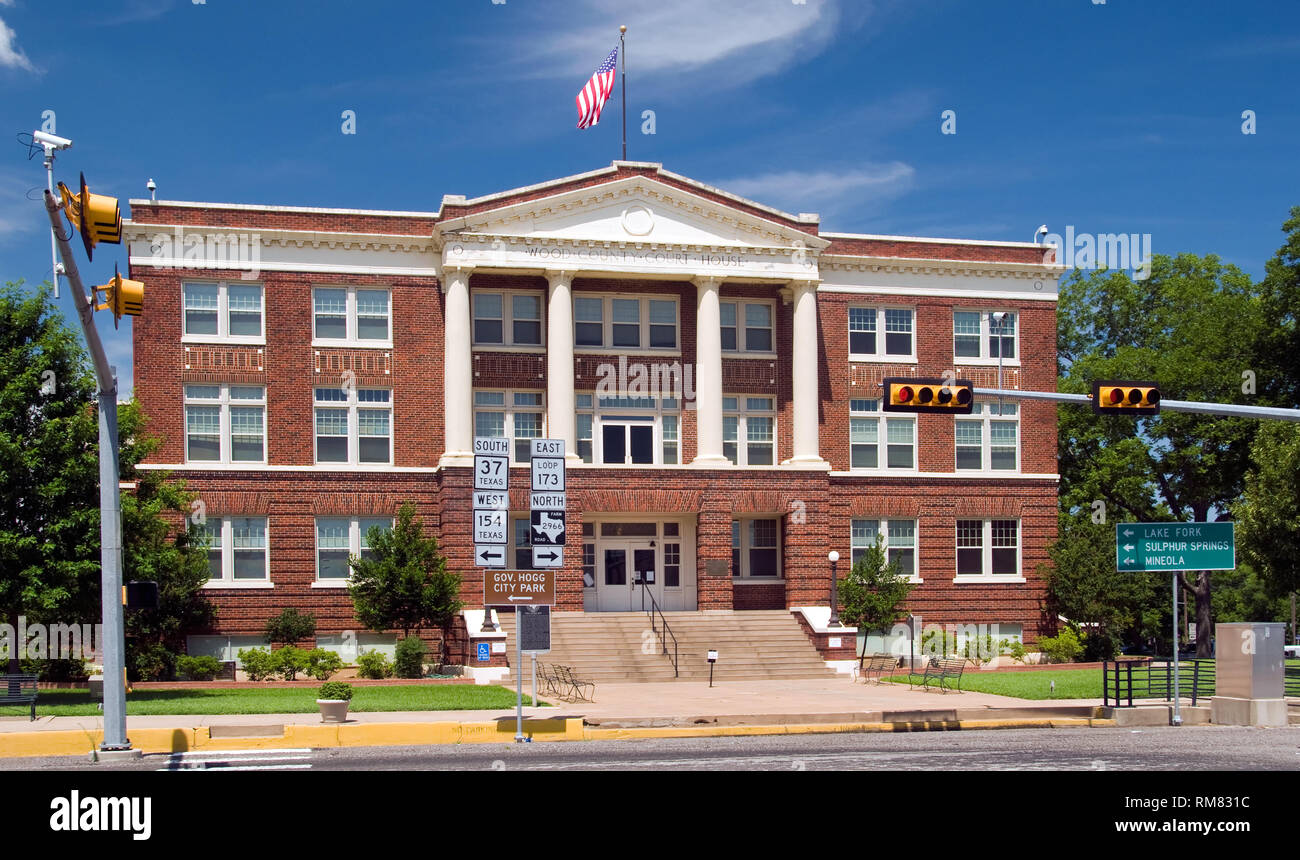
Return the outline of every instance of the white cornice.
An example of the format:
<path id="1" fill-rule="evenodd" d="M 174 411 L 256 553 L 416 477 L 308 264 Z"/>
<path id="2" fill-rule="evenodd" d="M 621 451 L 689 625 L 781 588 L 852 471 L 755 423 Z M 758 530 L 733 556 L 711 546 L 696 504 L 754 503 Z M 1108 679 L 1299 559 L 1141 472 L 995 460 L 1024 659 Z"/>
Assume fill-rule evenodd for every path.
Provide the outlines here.
<path id="1" fill-rule="evenodd" d="M 923 237 L 895 235 L 846 233 L 839 232 L 820 231 L 821 236 L 833 239 L 855 239 L 879 241 L 903 241 L 942 244 L 1018 248 L 1035 248 L 1046 251 L 1050 246 L 1029 242 L 957 239 L 953 238 Z"/>
<path id="2" fill-rule="evenodd" d="M 402 218 L 436 218 L 438 213 L 430 212 L 313 207 L 232 203 L 160 200 L 156 201 L 140 198 L 127 201 L 132 208 L 165 207 L 196 209 L 215 209 L 281 213 L 319 214 L 334 215 L 357 215 Z"/>
<path id="3" fill-rule="evenodd" d="M 193 235 L 206 236 L 210 235 L 256 237 L 262 246 L 355 250 L 432 252 L 435 248 L 433 237 L 393 234 L 288 230 L 245 227 L 223 227 L 203 225 L 154 224 L 123 221 L 123 235 L 126 241 L 147 241 L 164 234 L 169 240 L 177 236 Z"/>
<path id="4" fill-rule="evenodd" d="M 1059 264 L 1049 264 L 896 257 L 882 257 L 823 253 L 818 260 L 820 268 L 829 271 L 851 271 L 889 273 L 909 273 L 970 276 L 979 277 L 1008 277 L 1022 279 L 1046 279 L 1057 280 L 1066 269 Z"/>

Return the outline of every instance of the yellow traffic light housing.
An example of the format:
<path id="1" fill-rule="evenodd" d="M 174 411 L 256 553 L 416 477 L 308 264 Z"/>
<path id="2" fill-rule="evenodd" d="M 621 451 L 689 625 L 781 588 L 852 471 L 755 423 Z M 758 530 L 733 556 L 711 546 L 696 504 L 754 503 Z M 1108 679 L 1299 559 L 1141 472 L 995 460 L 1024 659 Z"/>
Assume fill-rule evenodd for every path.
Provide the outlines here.
<path id="1" fill-rule="evenodd" d="M 969 414 L 973 411 L 973 384 L 967 379 L 892 377 L 881 380 L 884 391 L 882 409 L 887 412 Z"/>
<path id="2" fill-rule="evenodd" d="M 1125 415 L 1154 415 L 1160 412 L 1161 391 L 1157 383 L 1149 381 L 1100 380 L 1092 384 L 1092 403 L 1093 411 L 1098 414 Z"/>
<path id="3" fill-rule="evenodd" d="M 74 194 L 62 181 L 57 184 L 62 199 L 64 211 L 70 224 L 80 232 L 88 259 L 93 260 L 93 247 L 101 241 L 111 244 L 120 244 L 122 235 L 122 221 L 117 198 L 105 195 L 94 194 L 89 191 L 83 173 L 80 177 L 80 193 Z"/>
<path id="4" fill-rule="evenodd" d="M 114 279 L 107 284 L 93 287 L 95 294 L 95 310 L 110 310 L 114 316 L 114 327 L 118 328 L 118 323 L 123 315 L 139 316 L 142 310 L 144 286 L 142 282 L 122 278 L 115 265 Z M 105 301 L 99 304 L 99 294 L 102 290 L 105 294 Z"/>

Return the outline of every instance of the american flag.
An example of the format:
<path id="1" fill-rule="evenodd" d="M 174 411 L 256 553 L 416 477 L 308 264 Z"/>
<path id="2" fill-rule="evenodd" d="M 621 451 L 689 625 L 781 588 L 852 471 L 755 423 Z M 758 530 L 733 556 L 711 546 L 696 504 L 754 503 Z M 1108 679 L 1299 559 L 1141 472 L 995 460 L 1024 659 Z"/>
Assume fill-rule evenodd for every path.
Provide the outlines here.
<path id="1" fill-rule="evenodd" d="M 576 96 L 576 102 L 579 118 L 577 128 L 582 129 L 598 124 L 602 108 L 612 90 L 615 80 L 618 48 L 616 46 Z"/>

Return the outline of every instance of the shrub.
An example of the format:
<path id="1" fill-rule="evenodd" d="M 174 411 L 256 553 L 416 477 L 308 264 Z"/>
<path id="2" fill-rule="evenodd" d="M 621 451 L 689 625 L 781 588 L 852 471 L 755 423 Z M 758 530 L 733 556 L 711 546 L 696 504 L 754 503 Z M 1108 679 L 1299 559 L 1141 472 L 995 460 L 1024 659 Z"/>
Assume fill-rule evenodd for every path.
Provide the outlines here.
<path id="1" fill-rule="evenodd" d="M 1056 637 L 1043 637 L 1038 640 L 1039 649 L 1050 663 L 1061 663 L 1072 662 L 1082 653 L 1083 649 L 1078 637 L 1073 630 L 1065 628 Z"/>
<path id="2" fill-rule="evenodd" d="M 945 657 L 949 654 L 956 652 L 956 635 L 949 633 L 936 625 L 923 630 L 921 641 L 921 653 L 927 656 Z"/>
<path id="3" fill-rule="evenodd" d="M 177 668 L 180 674 L 188 679 L 196 681 L 212 681 L 221 670 L 221 662 L 211 656 L 180 656 L 177 660 Z"/>
<path id="4" fill-rule="evenodd" d="M 343 668 L 343 661 L 336 653 L 323 649 L 318 648 L 306 653 L 306 673 L 317 680 L 326 681 L 334 674 Z"/>
<path id="5" fill-rule="evenodd" d="M 160 643 L 154 643 L 141 647 L 135 651 L 132 667 L 135 680 L 153 681 L 158 680 L 168 680 L 174 677 L 177 656 Z"/>
<path id="6" fill-rule="evenodd" d="M 1003 652 L 1012 657 L 1015 661 L 1023 663 L 1026 653 L 1026 649 L 1022 641 L 1018 640 L 1003 640 Z"/>
<path id="7" fill-rule="evenodd" d="M 1082 644 L 1084 651 L 1084 659 L 1090 661 L 1105 661 L 1112 660 L 1120 652 L 1122 644 L 1119 637 L 1115 632 L 1108 630 L 1093 630 L 1084 634 Z"/>
<path id="8" fill-rule="evenodd" d="M 261 681 L 270 678 L 277 672 L 278 666 L 277 658 L 269 651 L 261 648 L 254 648 L 250 649 L 241 649 L 237 655 L 243 669 L 251 681 Z"/>
<path id="9" fill-rule="evenodd" d="M 375 651 L 361 653 L 357 658 L 358 672 L 359 677 L 366 679 L 382 679 L 390 677 L 393 672 L 393 665 L 383 653 Z"/>
<path id="10" fill-rule="evenodd" d="M 408 636 L 397 643 L 395 652 L 394 671 L 398 678 L 420 678 L 424 675 L 423 663 L 426 647 L 423 641 L 417 636 Z"/>
<path id="11" fill-rule="evenodd" d="M 37 674 L 40 681 L 82 681 L 89 677 L 88 661 L 72 659 L 24 659 L 20 661 L 21 671 L 26 674 Z"/>
<path id="12" fill-rule="evenodd" d="M 351 685 L 343 682 L 329 682 L 321 685 L 318 692 L 318 698 L 324 700 L 341 700 L 350 701 L 353 696 L 353 689 Z"/>
<path id="13" fill-rule="evenodd" d="M 268 644 L 279 643 L 294 645 L 301 640 L 313 637 L 316 629 L 316 620 L 313 615 L 300 613 L 296 608 L 286 608 L 279 615 L 268 620 L 264 630 L 264 635 Z"/>
<path id="14" fill-rule="evenodd" d="M 308 658 L 307 653 L 291 645 L 287 645 L 271 653 L 275 663 L 275 671 L 286 681 L 296 680 L 296 675 L 300 672 L 305 672 L 308 667 Z"/>

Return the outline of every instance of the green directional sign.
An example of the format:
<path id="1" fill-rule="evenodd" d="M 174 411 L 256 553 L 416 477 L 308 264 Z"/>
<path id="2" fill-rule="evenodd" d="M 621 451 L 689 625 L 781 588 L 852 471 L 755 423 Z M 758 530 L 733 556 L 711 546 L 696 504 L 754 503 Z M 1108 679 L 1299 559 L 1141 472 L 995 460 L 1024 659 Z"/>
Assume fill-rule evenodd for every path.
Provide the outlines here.
<path id="1" fill-rule="evenodd" d="M 1162 572 L 1213 570 L 1229 570 L 1235 568 L 1234 524 L 1230 522 L 1172 522 L 1168 523 L 1116 523 L 1116 562 L 1118 571 Z"/>

